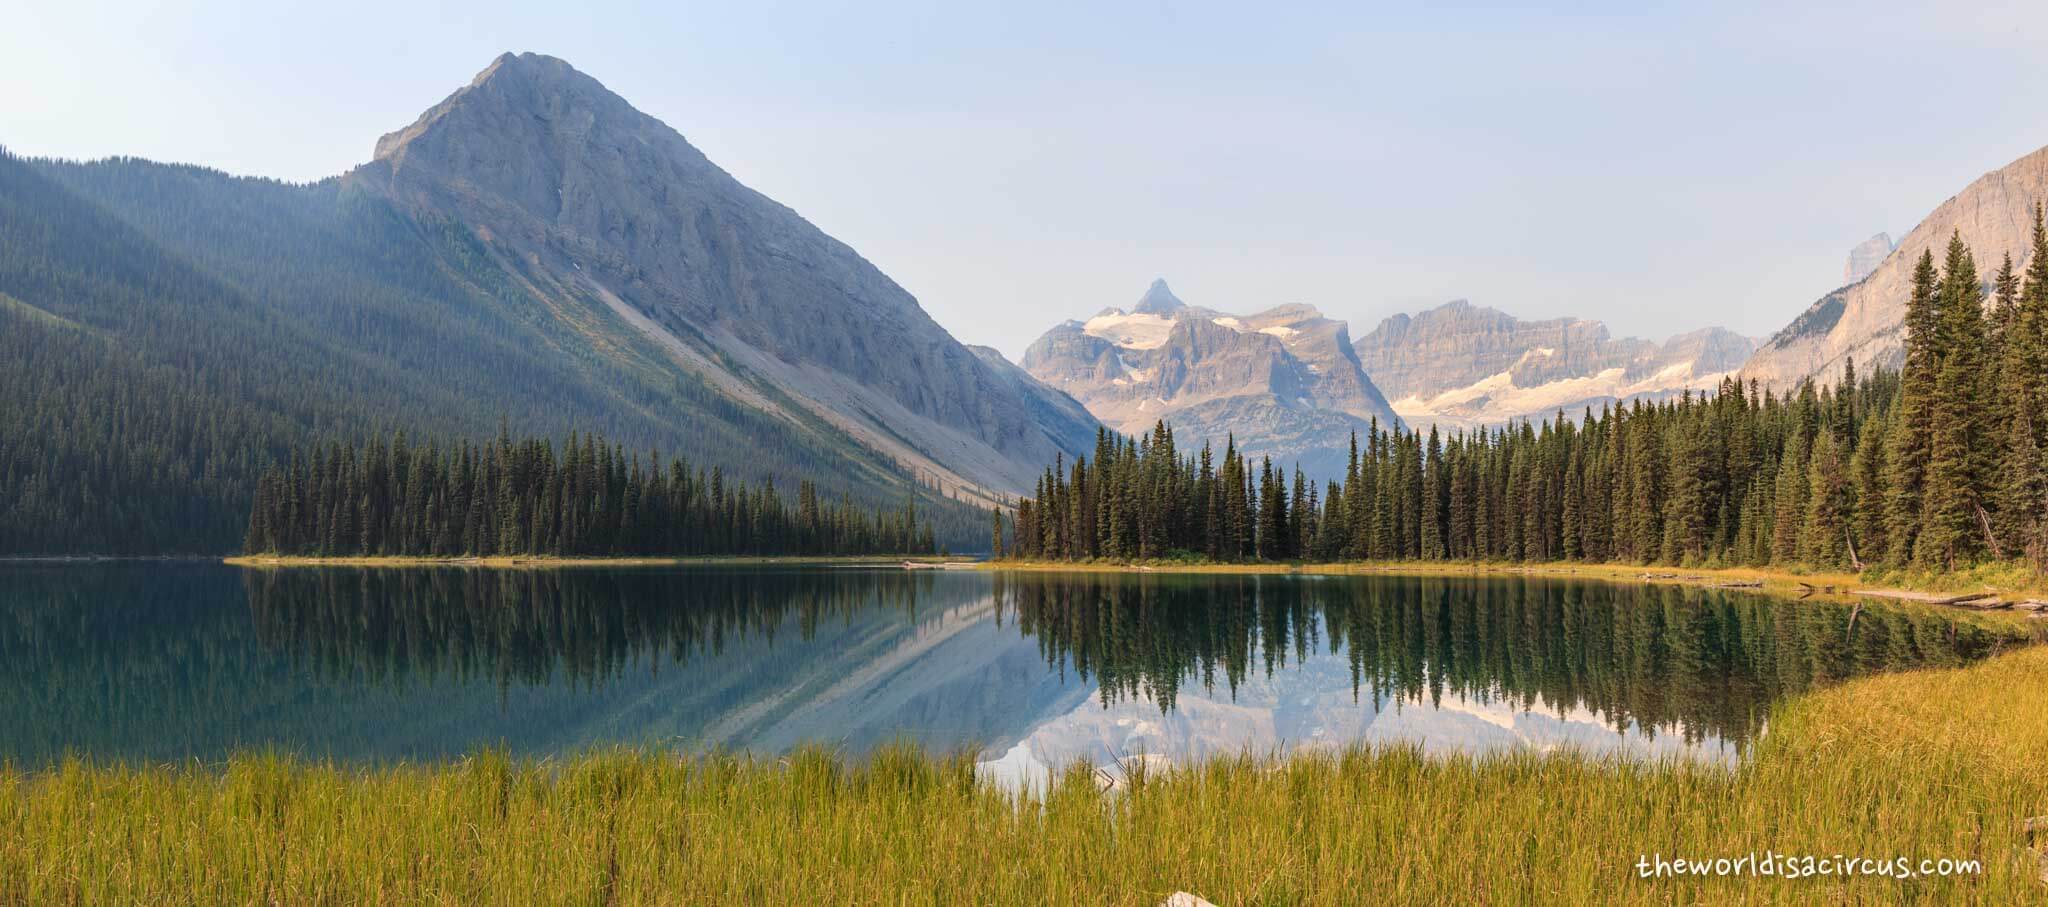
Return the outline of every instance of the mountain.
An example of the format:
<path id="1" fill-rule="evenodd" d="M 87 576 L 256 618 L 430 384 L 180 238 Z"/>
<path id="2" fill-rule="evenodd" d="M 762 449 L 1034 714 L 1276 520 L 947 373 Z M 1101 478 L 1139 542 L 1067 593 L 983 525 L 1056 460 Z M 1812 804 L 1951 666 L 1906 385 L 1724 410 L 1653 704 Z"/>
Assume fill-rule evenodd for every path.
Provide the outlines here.
<path id="1" fill-rule="evenodd" d="M 1843 285 L 1850 285 L 1862 280 L 1873 272 L 1894 249 L 1895 244 L 1888 233 L 1880 232 L 1851 249 L 1844 270 Z"/>
<path id="2" fill-rule="evenodd" d="M 1285 305 L 1242 317 L 1184 304 L 1160 279 L 1129 309 L 1109 308 L 1086 320 L 1059 324 L 1031 344 L 1023 358 L 1023 370 L 1048 385 L 1069 393 L 1111 428 L 1133 435 L 1148 431 L 1161 419 L 1171 422 L 1179 442 L 1192 446 L 1208 440 L 1220 448 L 1231 436 L 1246 453 L 1296 465 L 1321 478 L 1343 475 L 1353 431 L 1363 435 L 1376 418 L 1383 429 L 1399 421 L 1352 351 L 1347 325 L 1304 305 Z"/>
<path id="3" fill-rule="evenodd" d="M 913 297 L 850 248 L 718 168 L 676 132 L 557 58 L 506 54 L 416 122 L 377 141 L 374 160 L 349 174 L 421 217 L 450 217 L 470 228 L 542 298 L 594 298 L 719 384 L 763 407 L 820 419 L 927 476 L 948 490 L 1023 491 L 1055 454 L 1091 447 L 1095 424 L 1058 402 L 1056 393 L 1000 373 L 932 321 Z"/>
<path id="4" fill-rule="evenodd" d="M 653 448 L 790 488 L 809 479 L 831 496 L 896 506 L 918 486 L 974 502 L 1024 490 L 1055 453 L 1091 449 L 1096 423 L 1071 399 L 954 341 L 900 288 L 850 249 L 718 169 L 676 134 L 557 59 L 507 55 L 406 129 L 379 140 L 375 159 L 345 175 L 302 186 L 127 158 L 84 163 L 0 157 L 0 401 L 0 553 L 224 553 L 239 544 L 255 475 L 294 445 L 401 430 L 440 438 L 598 432 L 636 452 Z M 952 545 L 986 538 L 985 514 L 929 506 Z"/>
<path id="5" fill-rule="evenodd" d="M 1783 388 L 1811 375 L 1824 381 L 1836 379 L 1851 356 L 1861 366 L 1899 366 L 1903 353 L 1903 320 L 1913 266 L 1923 252 L 1931 251 L 1939 262 L 1950 236 L 1959 233 L 1975 254 L 1980 272 L 1989 276 L 2005 253 L 2012 253 L 2016 266 L 2024 269 L 2029 251 L 2033 206 L 2048 200 L 2048 147 L 1983 176 L 1935 208 L 1868 275 L 1820 298 L 1764 344 L 1742 369 L 1744 375 Z"/>
<path id="6" fill-rule="evenodd" d="M 1459 299 L 1419 314 L 1391 316 L 1353 344 L 1362 367 L 1393 399 L 1393 407 L 1408 423 L 1466 427 L 1492 425 L 1525 418 L 1537 419 L 1611 402 L 1673 396 L 1687 389 L 1710 390 L 1753 350 L 1753 341 L 1722 328 L 1705 328 L 1658 343 L 1634 338 L 1613 339 L 1600 321 L 1566 318 L 1531 322 Z"/>

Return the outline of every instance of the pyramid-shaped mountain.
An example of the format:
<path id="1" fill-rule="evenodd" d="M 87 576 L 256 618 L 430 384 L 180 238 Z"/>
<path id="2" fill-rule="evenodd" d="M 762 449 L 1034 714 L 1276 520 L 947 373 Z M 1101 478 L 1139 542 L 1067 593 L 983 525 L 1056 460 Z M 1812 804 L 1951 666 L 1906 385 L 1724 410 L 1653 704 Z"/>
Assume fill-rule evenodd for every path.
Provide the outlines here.
<path id="1" fill-rule="evenodd" d="M 1096 422 L 1072 400 L 1003 372 L 954 339 L 902 288 L 848 246 L 718 168 L 679 134 L 558 58 L 506 54 L 411 125 L 378 141 L 374 161 L 350 174 L 420 216 L 451 218 L 471 230 L 544 297 L 593 296 L 736 394 L 800 418 L 822 419 L 949 488 L 1020 491 L 1055 454 L 1091 447 Z"/>

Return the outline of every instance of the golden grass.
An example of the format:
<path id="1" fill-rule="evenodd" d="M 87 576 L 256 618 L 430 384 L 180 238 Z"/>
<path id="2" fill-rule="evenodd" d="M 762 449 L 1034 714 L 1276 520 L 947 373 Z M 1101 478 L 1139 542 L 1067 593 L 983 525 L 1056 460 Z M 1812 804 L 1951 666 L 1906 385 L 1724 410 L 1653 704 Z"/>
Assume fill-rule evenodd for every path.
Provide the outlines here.
<path id="1" fill-rule="evenodd" d="M 1735 769 L 1676 764 L 1645 765 L 1569 754 L 1431 758 L 1401 747 L 1272 760 L 1246 757 L 1136 773 L 1118 793 L 1101 794 L 1090 771 L 1076 768 L 1041 795 L 1013 795 L 976 780 L 972 759 L 894 747 L 854 761 L 811 748 L 780 759 L 615 750 L 538 763 L 487 753 L 457 763 L 362 769 L 255 754 L 219 766 L 133 767 L 72 762 L 40 771 L 0 770 L 0 903 L 706 903 L 1157 904 L 1169 891 L 1190 890 L 1221 904 L 1823 902 L 2027 903 L 2048 901 L 2014 823 L 2048 808 L 2048 647 L 2031 647 L 1969 668 L 1868 678 L 1782 705 L 1765 740 Z M 1638 856 L 1732 857 L 1768 850 L 1790 855 L 1981 859 L 1982 875 L 1944 878 L 1637 878 Z"/>

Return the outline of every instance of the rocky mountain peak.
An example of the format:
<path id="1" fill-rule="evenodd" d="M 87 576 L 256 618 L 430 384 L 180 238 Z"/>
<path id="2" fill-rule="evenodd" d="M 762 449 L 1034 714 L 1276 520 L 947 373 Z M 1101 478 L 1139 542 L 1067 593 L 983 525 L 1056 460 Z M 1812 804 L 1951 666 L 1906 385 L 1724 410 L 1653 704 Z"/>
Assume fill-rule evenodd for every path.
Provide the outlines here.
<path id="1" fill-rule="evenodd" d="M 498 260 L 513 264 L 523 281 L 564 309 L 594 305 L 610 309 L 736 393 L 757 396 L 763 381 L 814 414 L 924 473 L 959 476 L 962 484 L 1021 490 L 1057 452 L 1087 449 L 1097 426 L 1076 403 L 968 350 L 931 319 L 913 296 L 853 250 L 787 208 L 740 183 L 664 124 L 560 59 L 536 54 L 505 54 L 408 126 L 379 140 L 376 159 L 348 177 L 427 219 L 464 225 Z"/>
<path id="2" fill-rule="evenodd" d="M 403 160 L 411 146 L 440 131 L 484 131 L 503 141 L 531 137 L 543 126 L 568 125 L 587 135 L 599 117 L 628 121 L 631 128 L 642 128 L 654 122 L 595 80 L 558 58 L 534 53 L 516 54 L 508 52 L 499 56 L 473 78 L 471 82 L 426 111 L 409 126 L 378 138 L 373 159 L 381 161 Z"/>
<path id="3" fill-rule="evenodd" d="M 1139 301 L 1132 310 L 1132 314 L 1147 314 L 1169 316 L 1186 307 L 1172 292 L 1162 277 L 1153 281 Z"/>
<path id="4" fill-rule="evenodd" d="M 1132 310 L 1109 308 L 1084 322 L 1066 322 L 1048 331 L 1027 349 L 1021 365 L 1035 378 L 1076 397 L 1094 415 L 1119 431 L 1134 434 L 1148 430 L 1162 417 L 1172 422 L 1179 437 L 1190 443 L 1236 441 L 1240 450 L 1302 467 L 1320 478 L 1343 474 L 1352 433 L 1398 424 L 1398 418 L 1358 363 L 1345 322 L 1326 318 L 1311 304 L 1282 304 L 1253 314 L 1235 315 L 1183 302 L 1157 280 Z"/>
<path id="5" fill-rule="evenodd" d="M 2042 148 L 1979 178 L 1931 210 L 1866 276 L 1817 300 L 1759 349 L 1742 368 L 1744 376 L 1783 390 L 1810 376 L 1824 383 L 1835 381 L 1852 358 L 1859 368 L 1896 367 L 1903 359 L 1904 315 L 1914 264 L 1923 252 L 1932 252 L 1938 261 L 1951 236 L 1958 235 L 1970 246 L 1983 273 L 2010 252 L 2017 267 L 2025 268 L 2031 250 L 2032 206 L 2048 200 L 2048 148 Z"/>
<path id="6" fill-rule="evenodd" d="M 1880 232 L 1852 248 L 1845 264 L 1843 285 L 1850 285 L 1860 281 L 1875 271 L 1891 253 L 1895 245 L 1888 233 Z"/>

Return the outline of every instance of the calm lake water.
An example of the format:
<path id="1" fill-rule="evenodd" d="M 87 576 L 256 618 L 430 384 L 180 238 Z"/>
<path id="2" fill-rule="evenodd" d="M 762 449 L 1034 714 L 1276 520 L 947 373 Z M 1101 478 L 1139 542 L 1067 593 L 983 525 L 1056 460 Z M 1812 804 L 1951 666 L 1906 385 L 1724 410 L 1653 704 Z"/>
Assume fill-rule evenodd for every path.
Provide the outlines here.
<path id="1" fill-rule="evenodd" d="M 238 747 L 272 747 L 356 761 L 454 756 L 487 745 L 540 756 L 611 743 L 780 750 L 818 740 L 855 753 L 900 738 L 942 749 L 973 745 L 997 775 L 1028 780 L 1077 758 L 1265 753 L 1366 741 L 1416 741 L 1430 750 L 1575 747 L 1729 760 L 1758 737 L 1774 700 L 1861 673 L 1966 662 L 1997 647 L 1994 634 L 1925 609 L 1848 608 L 1737 592 L 1542 579 L 993 573 L 846 569 L 607 569 L 506 572 L 459 569 L 246 571 L 217 565 L 0 565 L 0 758 L 34 766 L 73 753 L 141 760 L 216 758 Z"/>

